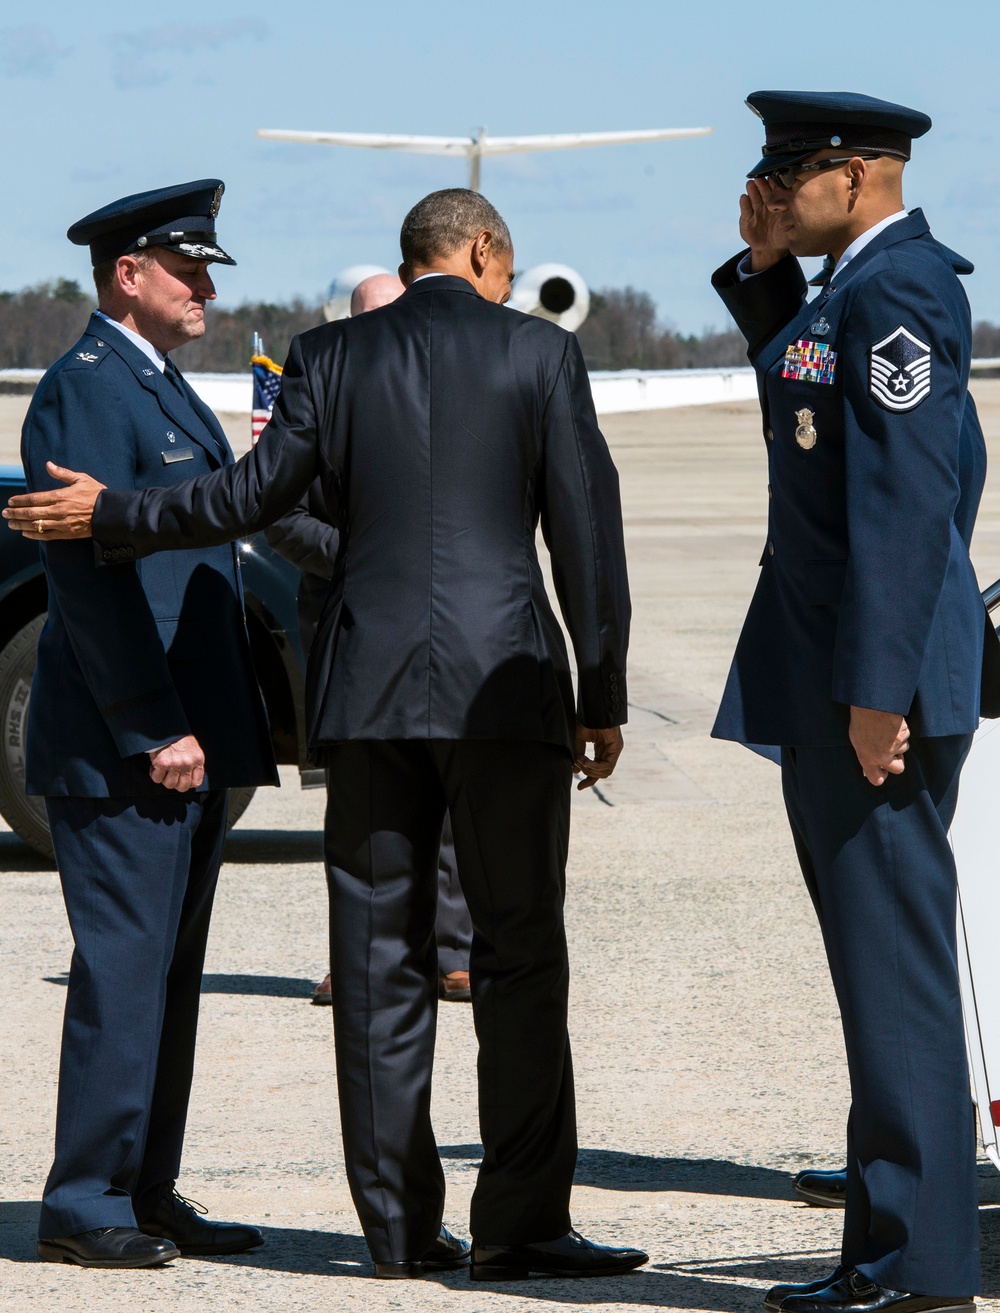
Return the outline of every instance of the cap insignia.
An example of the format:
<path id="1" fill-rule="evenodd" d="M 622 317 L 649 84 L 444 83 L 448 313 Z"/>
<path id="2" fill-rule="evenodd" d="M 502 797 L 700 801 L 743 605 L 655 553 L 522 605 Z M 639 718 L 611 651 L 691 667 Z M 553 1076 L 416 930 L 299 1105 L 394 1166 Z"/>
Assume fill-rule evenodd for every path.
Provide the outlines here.
<path id="1" fill-rule="evenodd" d="M 225 190 L 225 184 L 220 182 L 215 191 L 208 213 L 210 217 L 214 219 L 218 215 L 221 203 L 221 200 Z"/>

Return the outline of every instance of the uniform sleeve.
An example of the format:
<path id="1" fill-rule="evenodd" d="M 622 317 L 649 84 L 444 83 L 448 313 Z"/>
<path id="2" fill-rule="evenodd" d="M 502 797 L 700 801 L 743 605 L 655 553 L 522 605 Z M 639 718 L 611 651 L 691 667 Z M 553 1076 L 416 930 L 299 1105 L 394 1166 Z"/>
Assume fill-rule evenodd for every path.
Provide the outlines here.
<path id="1" fill-rule="evenodd" d="M 49 588 L 54 596 L 84 678 L 123 759 L 186 737 L 191 730 L 171 676 L 162 642 L 134 564 L 112 572 L 97 568 L 90 542 L 44 543 L 41 551 Z M 114 416 L 123 414 L 97 371 L 68 370 L 51 379 L 31 409 L 22 436 L 22 458 L 30 491 L 60 486 L 44 469 L 47 459 L 73 469 L 86 469 L 102 482 L 127 487 L 134 483 L 133 441 L 122 422 L 116 429 Z"/>
<path id="2" fill-rule="evenodd" d="M 589 728 L 609 728 L 627 721 L 626 658 L 631 614 L 618 476 L 605 440 L 599 428 L 582 353 L 575 336 L 570 334 L 557 383 L 546 407 L 543 428 L 543 461 L 539 484 L 542 531 L 551 556 L 555 588 L 574 649 L 578 672 L 578 720 Z"/>
<path id="3" fill-rule="evenodd" d="M 168 488 L 152 488 L 127 492 L 109 488 L 100 494 L 94 512 L 92 533 L 106 562 L 147 555 L 160 550 L 219 545 L 265 528 L 293 509 L 318 473 L 317 412 L 298 337 L 292 343 L 272 417 L 256 444 L 239 462 Z M 90 470 L 86 461 L 76 467 Z"/>
<path id="4" fill-rule="evenodd" d="M 842 352 L 844 400 L 848 562 L 835 648 L 832 696 L 837 702 L 906 715 L 913 703 L 930 629 L 942 594 L 955 532 L 954 518 L 959 499 L 960 434 L 968 380 L 968 359 L 963 359 L 961 317 L 969 313 L 951 271 L 921 275 L 891 261 L 863 284 L 850 311 Z"/>
<path id="5" fill-rule="evenodd" d="M 274 522 L 265 532 L 265 536 L 272 549 L 305 573 L 325 579 L 332 579 L 339 545 L 339 532 L 331 523 L 313 514 L 310 508 L 311 497 L 308 491 L 293 510 Z"/>
<path id="6" fill-rule="evenodd" d="M 751 362 L 777 332 L 799 313 L 807 293 L 807 284 L 797 259 L 789 254 L 770 268 L 741 281 L 738 266 L 749 252 L 744 250 L 720 267 L 712 276 L 712 284 L 747 341 Z"/>

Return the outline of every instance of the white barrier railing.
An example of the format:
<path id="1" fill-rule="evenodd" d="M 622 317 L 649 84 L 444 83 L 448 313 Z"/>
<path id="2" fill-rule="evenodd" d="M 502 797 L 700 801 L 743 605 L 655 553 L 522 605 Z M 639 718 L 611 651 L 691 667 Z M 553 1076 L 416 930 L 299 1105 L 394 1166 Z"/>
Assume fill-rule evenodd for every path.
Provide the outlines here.
<path id="1" fill-rule="evenodd" d="M 751 400 L 758 396 L 754 370 L 748 366 L 656 371 L 594 371 L 589 375 L 598 414 L 612 414 Z M 252 409 L 252 375 L 248 373 L 191 373 L 184 375 L 203 401 L 214 411 L 248 415 Z M 0 369 L 0 384 L 37 384 L 45 371 L 24 369 Z M 971 367 L 974 372 L 1000 370 L 1000 358 L 974 360 Z"/>

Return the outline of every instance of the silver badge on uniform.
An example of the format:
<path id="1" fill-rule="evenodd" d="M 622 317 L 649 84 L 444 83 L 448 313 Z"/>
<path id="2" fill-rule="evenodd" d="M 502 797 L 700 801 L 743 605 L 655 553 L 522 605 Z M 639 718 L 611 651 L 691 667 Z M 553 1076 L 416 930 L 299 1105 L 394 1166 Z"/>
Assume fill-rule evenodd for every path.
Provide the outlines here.
<path id="1" fill-rule="evenodd" d="M 795 412 L 798 423 L 795 433 L 796 441 L 800 447 L 806 450 L 812 449 L 817 443 L 817 431 L 813 424 L 814 412 L 806 407 Z"/>
<path id="2" fill-rule="evenodd" d="M 830 324 L 822 315 L 818 320 L 811 325 L 809 331 L 814 335 L 820 337 L 828 335 L 830 331 Z"/>
<path id="3" fill-rule="evenodd" d="M 931 393 L 931 348 L 901 324 L 893 332 L 870 347 L 869 391 L 874 398 L 883 408 L 896 413 L 910 411 L 923 402 Z"/>

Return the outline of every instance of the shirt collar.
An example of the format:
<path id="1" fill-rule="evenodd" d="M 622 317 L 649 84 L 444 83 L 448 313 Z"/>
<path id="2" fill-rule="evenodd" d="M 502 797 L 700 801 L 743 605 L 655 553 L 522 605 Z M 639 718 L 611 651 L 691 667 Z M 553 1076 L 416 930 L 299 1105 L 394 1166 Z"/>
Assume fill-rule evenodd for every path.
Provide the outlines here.
<path id="1" fill-rule="evenodd" d="M 95 315 L 109 324 L 121 333 L 149 358 L 162 374 L 165 369 L 166 357 L 157 350 L 154 345 L 137 333 L 111 318 L 101 310 L 95 310 Z"/>
<path id="2" fill-rule="evenodd" d="M 852 259 L 856 257 L 872 240 L 891 225 L 908 217 L 908 211 L 903 209 L 872 226 L 853 241 L 843 253 L 836 265 L 829 281 L 832 283 Z"/>
<path id="3" fill-rule="evenodd" d="M 442 271 L 431 271 L 433 272 L 426 273 L 413 280 L 413 284 L 411 285 L 429 278 L 449 276 Z"/>

